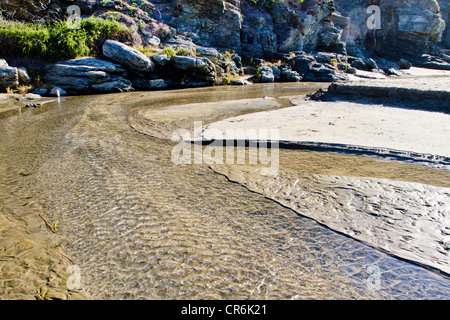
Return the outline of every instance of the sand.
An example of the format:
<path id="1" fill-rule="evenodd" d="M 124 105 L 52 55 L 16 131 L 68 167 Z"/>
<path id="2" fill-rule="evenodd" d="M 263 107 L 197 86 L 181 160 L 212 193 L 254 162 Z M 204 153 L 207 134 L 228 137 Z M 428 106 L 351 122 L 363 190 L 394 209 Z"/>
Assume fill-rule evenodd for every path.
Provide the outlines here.
<path id="1" fill-rule="evenodd" d="M 209 140 L 217 130 L 224 133 L 228 129 L 258 129 L 279 130 L 279 141 L 295 143 L 315 143 L 385 149 L 429 155 L 450 157 L 450 140 L 445 138 L 450 136 L 450 115 L 443 113 L 407 109 L 408 103 L 403 104 L 405 108 L 388 106 L 384 104 L 378 104 L 365 100 L 361 102 L 354 99 L 347 101 L 343 99 L 339 101 L 306 101 L 303 96 L 288 97 L 295 106 L 279 110 L 265 111 L 226 119 L 206 126 L 201 136 L 195 137 Z M 385 80 L 367 80 L 361 79 L 357 82 L 341 83 L 334 85 L 343 90 L 353 92 L 361 88 L 365 91 L 387 88 L 386 92 L 380 90 L 380 94 L 394 94 L 399 91 L 406 95 L 419 98 L 423 96 L 437 97 L 450 96 L 450 72 L 417 68 L 412 68 L 404 72 L 416 78 L 405 78 L 391 77 Z M 232 139 L 259 139 L 247 131 L 250 135 L 246 137 L 228 137 Z M 425 78 L 433 74 L 435 78 Z M 424 104 L 423 109 L 428 107 Z"/>
<path id="2" fill-rule="evenodd" d="M 250 133 L 246 136 L 230 136 L 229 139 L 242 139 L 257 140 L 260 129 L 279 130 L 278 140 L 295 143 L 311 142 L 399 150 L 407 152 L 436 155 L 450 157 L 450 140 L 443 137 L 450 137 L 450 115 L 434 112 L 387 107 L 380 105 L 368 105 L 343 101 L 327 102 L 305 101 L 301 103 L 297 100 L 293 99 L 299 106 L 235 117 L 208 125 L 202 133 L 203 138 L 209 140 L 214 137 L 213 133 L 218 130 L 223 133 L 227 130 L 235 130 L 238 134 L 240 129 L 244 129 Z M 257 129 L 252 131 L 247 129 Z"/>
<path id="3" fill-rule="evenodd" d="M 333 229 L 394 255 L 450 274 L 448 254 L 450 240 L 448 230 L 448 210 L 450 203 L 450 189 L 434 187 L 419 183 L 410 183 L 387 179 L 375 179 L 360 177 L 313 175 L 281 169 L 274 175 L 265 175 L 258 166 L 212 165 L 213 169 L 252 191 L 262 194 L 284 205 Z M 287 144 L 310 145 L 328 148 L 370 150 L 379 154 L 393 153 L 408 157 L 412 155 L 446 162 L 447 166 L 450 155 L 450 114 L 408 108 L 410 98 L 395 107 L 373 102 L 366 98 L 355 101 L 354 95 L 349 102 L 342 98 L 331 101 L 309 101 L 300 96 L 289 98 L 295 106 L 278 110 L 266 111 L 234 117 L 206 125 L 196 136 L 196 140 L 267 140 L 277 141 Z M 418 99 L 424 96 L 448 97 L 450 90 L 450 80 L 445 72 L 430 72 L 414 69 L 409 72 L 417 78 L 407 79 L 361 80 L 351 83 L 336 84 L 351 92 L 359 88 L 367 91 L 380 89 L 375 96 L 386 94 L 385 99 L 397 91 Z M 438 73 L 439 77 L 424 79 Z M 268 136 L 262 133 L 269 132 Z"/>

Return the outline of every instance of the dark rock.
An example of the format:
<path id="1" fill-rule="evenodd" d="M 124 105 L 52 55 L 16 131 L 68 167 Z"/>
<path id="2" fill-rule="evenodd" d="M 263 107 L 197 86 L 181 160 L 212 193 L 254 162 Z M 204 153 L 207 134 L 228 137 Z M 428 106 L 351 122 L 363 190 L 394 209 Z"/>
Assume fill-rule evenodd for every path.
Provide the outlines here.
<path id="1" fill-rule="evenodd" d="M 322 64 L 316 64 L 311 67 L 303 78 L 304 81 L 317 82 L 331 82 L 346 81 L 348 80 L 348 76 L 335 68 Z"/>
<path id="2" fill-rule="evenodd" d="M 362 57 L 355 57 L 349 56 L 348 58 L 348 62 L 349 62 L 351 66 L 357 69 L 365 71 L 371 71 L 374 69 L 378 69 L 378 65 L 377 65 L 376 61 L 370 58 Z"/>
<path id="3" fill-rule="evenodd" d="M 233 61 L 234 61 L 236 65 L 239 69 L 243 67 L 242 63 L 242 59 L 238 54 L 234 53 L 231 57 Z"/>
<path id="4" fill-rule="evenodd" d="M 258 72 L 257 68 L 256 68 L 249 66 L 245 66 L 247 67 L 243 67 L 243 71 L 244 75 L 251 75 L 256 76 Z"/>
<path id="5" fill-rule="evenodd" d="M 299 73 L 299 75 L 303 77 L 308 71 L 316 62 L 316 61 L 313 55 L 302 53 L 300 54 L 295 56 L 295 57 L 291 63 L 292 64 L 292 68 Z"/>
<path id="6" fill-rule="evenodd" d="M 411 68 L 412 66 L 411 62 L 408 61 L 404 59 L 401 59 L 398 64 L 399 68 L 400 69 L 404 69 L 406 70 Z"/>
<path id="7" fill-rule="evenodd" d="M 387 75 L 402 76 L 401 72 L 393 68 L 389 68 L 386 73 Z"/>
<path id="8" fill-rule="evenodd" d="M 34 94 L 42 96 L 46 95 L 48 91 L 48 89 L 42 88 L 37 88 L 33 91 L 33 95 Z"/>
<path id="9" fill-rule="evenodd" d="M 151 90 L 162 90 L 168 87 L 168 86 L 167 82 L 163 79 L 157 79 L 153 80 L 150 80 L 148 81 L 150 89 Z"/>
<path id="10" fill-rule="evenodd" d="M 168 63 L 172 61 L 171 57 L 165 54 L 160 54 L 152 57 L 152 58 L 156 65 L 156 68 L 164 68 Z"/>
<path id="11" fill-rule="evenodd" d="M 19 85 L 19 78 L 18 69 L 14 67 L 4 66 L 0 68 L 0 89 L 5 89 L 9 87 L 13 88 Z"/>
<path id="12" fill-rule="evenodd" d="M 216 66 L 208 59 L 203 57 L 183 56 L 174 56 L 170 64 L 163 70 L 160 71 L 164 78 L 172 79 L 174 81 L 174 85 L 184 87 L 198 87 L 202 83 L 206 86 L 214 85 L 218 80 L 216 69 Z"/>
<path id="13" fill-rule="evenodd" d="M 137 89 L 138 90 L 161 90 L 165 89 L 169 86 L 167 82 L 163 79 L 155 79 L 151 80 L 147 79 L 134 79 L 133 82 L 133 87 Z"/>
<path id="14" fill-rule="evenodd" d="M 289 66 L 285 65 L 281 67 L 280 76 L 280 80 L 284 82 L 298 82 L 302 80 L 302 78 L 299 74 L 298 72 L 292 70 Z"/>
<path id="15" fill-rule="evenodd" d="M 356 74 L 357 72 L 356 68 L 352 67 L 348 67 L 350 68 L 347 68 L 346 72 L 349 74 Z"/>

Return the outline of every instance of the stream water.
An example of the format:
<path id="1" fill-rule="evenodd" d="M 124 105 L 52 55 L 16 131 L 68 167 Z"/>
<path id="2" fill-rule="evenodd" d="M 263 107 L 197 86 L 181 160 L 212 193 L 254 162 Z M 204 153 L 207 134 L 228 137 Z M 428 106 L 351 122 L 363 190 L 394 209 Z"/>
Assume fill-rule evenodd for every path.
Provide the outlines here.
<path id="1" fill-rule="evenodd" d="M 169 121 L 151 121 L 141 116 L 150 109 L 158 112 L 164 108 L 210 102 L 212 106 L 219 101 L 260 98 L 264 96 L 277 97 L 278 106 L 264 105 L 265 109 L 289 106 L 283 97 L 315 91 L 321 85 L 309 84 L 281 84 L 244 87 L 225 87 L 181 90 L 168 92 L 132 93 L 66 98 L 34 110 L 14 110 L 0 116 L 0 143 L 1 201 L 7 207 L 13 195 L 20 203 L 27 202 L 23 218 L 32 221 L 30 210 L 42 214 L 50 221 L 58 221 L 58 232 L 52 237 L 80 268 L 82 285 L 91 297 L 101 299 L 444 299 L 450 299 L 450 279 L 436 271 L 397 258 L 394 252 L 365 244 L 342 232 L 337 232 L 289 207 L 265 191 L 254 189 L 241 180 L 244 170 L 234 175 L 236 183 L 229 180 L 226 175 L 233 177 L 229 167 L 213 168 L 205 164 L 177 165 L 171 161 L 171 151 L 175 144 L 166 138 L 175 128 L 191 128 L 193 119 L 207 122 L 259 110 L 258 105 L 217 111 L 213 110 L 173 118 Z M 306 175 L 314 183 L 323 183 L 313 191 L 320 194 L 326 183 L 315 176 L 362 177 L 426 184 L 445 190 L 450 186 L 450 173 L 429 168 L 372 157 L 300 150 L 281 150 L 280 159 L 283 172 Z"/>

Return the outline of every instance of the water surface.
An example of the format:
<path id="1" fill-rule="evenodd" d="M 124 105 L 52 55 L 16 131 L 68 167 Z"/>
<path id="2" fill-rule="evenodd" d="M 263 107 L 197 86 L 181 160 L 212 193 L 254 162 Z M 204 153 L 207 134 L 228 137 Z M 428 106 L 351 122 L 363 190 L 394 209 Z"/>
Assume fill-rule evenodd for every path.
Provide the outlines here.
<path id="1" fill-rule="evenodd" d="M 312 85 L 304 90 L 297 85 L 277 85 L 179 90 L 170 92 L 132 93 L 69 98 L 36 110 L 23 110 L 0 120 L 0 162 L 3 198 L 32 196 L 27 205 L 35 212 L 41 212 L 51 221 L 58 221 L 58 231 L 53 238 L 81 269 L 83 287 L 92 297 L 102 299 L 375 299 L 450 298 L 450 281 L 437 273 L 394 257 L 345 235 L 334 231 L 264 196 L 229 180 L 206 165 L 175 165 L 171 160 L 171 150 L 175 144 L 150 133 L 160 132 L 169 133 L 174 127 L 192 127 L 191 119 L 177 121 L 153 123 L 139 117 L 144 110 L 202 102 L 287 96 L 315 90 L 318 86 Z M 441 172 L 417 166 L 407 167 L 373 158 L 309 151 L 296 153 L 288 164 L 306 173 L 345 176 L 368 176 L 428 183 L 438 186 L 448 186 L 448 176 Z M 213 115 L 218 118 L 237 115 L 235 109 L 228 114 Z M 30 174 L 18 182 L 17 175 L 25 171 Z M 206 116 L 201 120 L 208 122 L 217 119 Z M 417 167 L 417 174 L 410 171 Z"/>

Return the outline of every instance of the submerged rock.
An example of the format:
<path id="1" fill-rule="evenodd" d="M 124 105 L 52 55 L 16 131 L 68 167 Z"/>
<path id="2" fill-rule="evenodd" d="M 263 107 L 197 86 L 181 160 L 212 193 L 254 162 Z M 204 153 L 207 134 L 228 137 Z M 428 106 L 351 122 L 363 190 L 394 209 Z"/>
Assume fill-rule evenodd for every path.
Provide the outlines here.
<path id="1" fill-rule="evenodd" d="M 59 87 L 55 87 L 50 91 L 49 95 L 52 96 L 60 97 L 61 96 L 66 96 L 67 94 L 67 92 L 63 89 Z"/>

